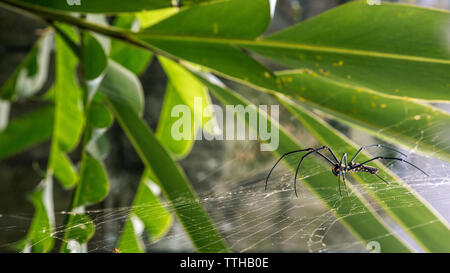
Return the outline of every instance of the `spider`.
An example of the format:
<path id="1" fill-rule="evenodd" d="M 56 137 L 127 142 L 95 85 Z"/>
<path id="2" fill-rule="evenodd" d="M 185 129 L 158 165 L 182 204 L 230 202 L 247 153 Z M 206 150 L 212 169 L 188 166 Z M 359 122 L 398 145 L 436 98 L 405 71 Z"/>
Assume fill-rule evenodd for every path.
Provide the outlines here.
<path id="1" fill-rule="evenodd" d="M 304 159 L 308 156 L 315 153 L 319 155 L 333 165 L 332 170 L 331 168 L 333 174 L 338 177 L 339 193 L 342 198 L 341 187 L 341 176 L 342 176 L 345 189 L 347 190 L 345 182 L 346 182 L 346 172 L 366 172 L 376 176 L 388 185 L 389 183 L 377 174 L 378 170 L 377 168 L 365 165 L 370 162 L 380 159 L 389 160 L 396 160 L 401 161 L 410 165 L 417 169 L 424 174 L 428 176 L 423 170 L 411 163 L 401 158 L 378 156 L 360 163 L 353 162 L 362 151 L 368 148 L 375 147 L 388 149 L 397 152 L 407 158 L 407 155 L 391 147 L 379 144 L 374 144 L 372 145 L 362 146 L 348 163 L 346 153 L 344 153 L 340 161 L 338 159 L 333 151 L 328 146 L 324 146 L 317 149 L 311 148 L 288 152 L 282 155 L 271 169 L 266 179 L 265 186 L 265 191 L 267 188 L 268 180 L 272 172 L 279 162 L 286 156 L 296 153 L 308 151 L 301 159 L 297 167 L 294 179 L 294 187 L 295 195 L 298 197 L 296 186 L 297 175 Z M 323 154 L 319 151 L 327 149 L 332 156 L 334 161 Z"/>

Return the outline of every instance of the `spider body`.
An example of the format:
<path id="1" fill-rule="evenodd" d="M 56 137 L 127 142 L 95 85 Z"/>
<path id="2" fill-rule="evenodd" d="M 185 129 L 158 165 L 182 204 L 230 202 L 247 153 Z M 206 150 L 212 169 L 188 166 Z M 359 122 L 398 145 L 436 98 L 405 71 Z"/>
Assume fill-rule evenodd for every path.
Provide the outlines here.
<path id="1" fill-rule="evenodd" d="M 300 160 L 299 164 L 298 164 L 294 178 L 294 188 L 296 196 L 298 197 L 296 186 L 297 177 L 301 164 L 306 157 L 312 154 L 317 154 L 329 162 L 333 166 L 331 170 L 334 175 L 338 177 L 339 192 L 341 196 L 341 176 L 346 189 L 346 173 L 355 172 L 353 173 L 366 172 L 376 176 L 387 184 L 390 184 L 377 174 L 378 170 L 377 168 L 366 165 L 368 163 L 379 159 L 388 160 L 395 160 L 404 162 L 417 169 L 427 176 L 429 175 L 413 164 L 407 161 L 402 158 L 378 156 L 360 163 L 353 162 L 362 151 L 368 148 L 375 147 L 388 149 L 397 152 L 406 157 L 406 155 L 395 149 L 390 147 L 379 144 L 374 144 L 361 147 L 349 162 L 347 160 L 347 155 L 345 152 L 340 161 L 338 159 L 333 151 L 327 145 L 316 149 L 312 148 L 297 150 L 285 153 L 281 157 L 274 165 L 270 171 L 266 179 L 265 189 L 266 191 L 269 177 L 276 166 L 284 157 L 294 153 L 303 152 L 307 152 Z M 323 150 L 328 150 L 332 156 L 332 160 L 320 152 Z"/>
<path id="2" fill-rule="evenodd" d="M 342 173 L 353 172 L 357 173 L 358 172 L 366 172 L 372 174 L 377 174 L 378 170 L 377 168 L 369 166 L 357 164 L 357 163 L 350 162 L 348 166 L 342 166 L 342 171 L 340 171 L 340 166 L 337 164 L 336 163 L 332 169 L 332 173 L 336 176 L 337 176 Z"/>

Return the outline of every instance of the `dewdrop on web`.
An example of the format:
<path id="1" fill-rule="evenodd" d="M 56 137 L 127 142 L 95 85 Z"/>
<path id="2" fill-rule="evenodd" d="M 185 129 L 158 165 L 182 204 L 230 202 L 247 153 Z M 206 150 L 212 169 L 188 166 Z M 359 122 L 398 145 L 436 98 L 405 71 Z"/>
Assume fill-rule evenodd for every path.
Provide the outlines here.
<path id="1" fill-rule="evenodd" d="M 177 105 L 172 108 L 171 117 L 179 118 L 172 124 L 171 133 L 172 138 L 177 141 L 184 140 L 200 140 L 204 139 L 209 141 L 214 140 L 252 140 L 257 141 L 258 137 L 265 144 L 261 144 L 261 151 L 273 151 L 279 148 L 279 130 L 278 125 L 279 105 L 273 105 L 269 106 L 265 105 L 254 106 L 256 105 L 225 105 L 226 114 L 224 113 L 223 108 L 217 105 L 211 104 L 204 107 L 202 97 L 194 97 L 194 114 L 191 113 L 191 108 L 186 105 Z M 249 118 L 247 124 L 243 121 L 244 116 Z M 271 117 L 265 114 L 270 108 Z M 193 132 L 192 128 L 203 128 Z M 269 123 L 269 118 L 273 121 Z"/>

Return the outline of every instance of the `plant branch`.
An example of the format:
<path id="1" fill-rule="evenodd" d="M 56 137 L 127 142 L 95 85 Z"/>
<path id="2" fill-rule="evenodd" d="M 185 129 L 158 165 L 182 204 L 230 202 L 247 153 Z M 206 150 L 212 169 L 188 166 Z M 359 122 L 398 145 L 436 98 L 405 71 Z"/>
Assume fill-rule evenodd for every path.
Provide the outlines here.
<path id="1" fill-rule="evenodd" d="M 131 32 L 110 26 L 105 26 L 90 22 L 86 20 L 74 17 L 67 14 L 49 9 L 23 3 L 13 0 L 5 0 L 0 3 L 0 5 L 19 13 L 26 13 L 31 16 L 36 17 L 53 26 L 54 25 L 50 22 L 57 21 L 73 25 L 85 30 L 91 31 L 137 46 L 151 51 L 156 54 L 162 55 L 169 58 L 173 59 L 173 57 L 162 51 L 154 47 L 140 41 L 130 36 Z"/>

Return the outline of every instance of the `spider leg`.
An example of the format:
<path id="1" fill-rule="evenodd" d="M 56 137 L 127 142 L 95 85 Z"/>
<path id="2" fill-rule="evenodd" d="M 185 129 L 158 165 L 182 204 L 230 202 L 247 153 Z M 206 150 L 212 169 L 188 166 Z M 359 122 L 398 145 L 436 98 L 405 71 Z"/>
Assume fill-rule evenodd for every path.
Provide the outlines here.
<path id="1" fill-rule="evenodd" d="M 298 197 L 296 186 L 296 180 L 298 173 L 299 170 L 302 163 L 305 158 L 311 154 L 316 153 L 317 153 L 323 157 L 323 158 L 327 159 L 330 163 L 334 165 L 334 164 L 331 160 L 321 153 L 320 154 L 320 150 L 327 149 L 331 149 L 327 146 L 323 146 L 323 147 L 317 149 L 313 149 L 313 150 L 305 154 L 301 159 L 297 167 L 296 172 L 294 178 L 294 189 L 296 197 Z"/>
<path id="2" fill-rule="evenodd" d="M 378 156 L 376 157 L 371 159 L 357 165 L 355 165 L 352 169 L 361 165 L 363 165 L 369 162 L 380 159 L 389 160 L 396 160 L 401 161 L 410 165 L 418 170 L 427 176 L 430 176 L 427 173 L 415 165 L 403 159 L 399 158 L 387 157 Z"/>
<path id="3" fill-rule="evenodd" d="M 345 169 L 342 174 L 344 187 L 347 195 L 348 197 L 348 190 L 346 186 L 346 172 L 348 165 L 347 158 L 347 154 L 345 153 L 344 152 L 343 159 L 345 158 L 345 167 L 344 167 Z"/>
<path id="4" fill-rule="evenodd" d="M 406 157 L 407 157 L 407 155 L 391 147 L 380 144 L 374 144 L 372 145 L 362 146 L 350 161 L 351 162 L 353 162 L 360 153 L 364 150 L 368 148 L 374 147 L 383 148 L 394 151 Z"/>
<path id="5" fill-rule="evenodd" d="M 378 178 L 379 178 L 384 182 L 389 185 L 389 183 L 381 177 L 379 175 L 375 174 Z"/>
<path id="6" fill-rule="evenodd" d="M 266 179 L 265 184 L 265 192 L 267 189 L 268 180 L 271 174 L 279 162 L 285 157 L 291 154 L 300 152 L 313 150 L 313 148 L 309 148 L 307 149 L 297 150 L 289 152 L 286 153 L 281 156 L 274 165 L 271 169 Z"/>
<path id="7" fill-rule="evenodd" d="M 339 173 L 338 176 L 338 184 L 340 197 L 342 198 L 341 185 L 340 179 L 341 173 Z"/>
<path id="8" fill-rule="evenodd" d="M 339 163 L 339 161 L 337 157 L 330 147 L 328 146 L 324 146 L 319 149 L 327 149 L 332 155 L 336 162 L 337 163 Z"/>

